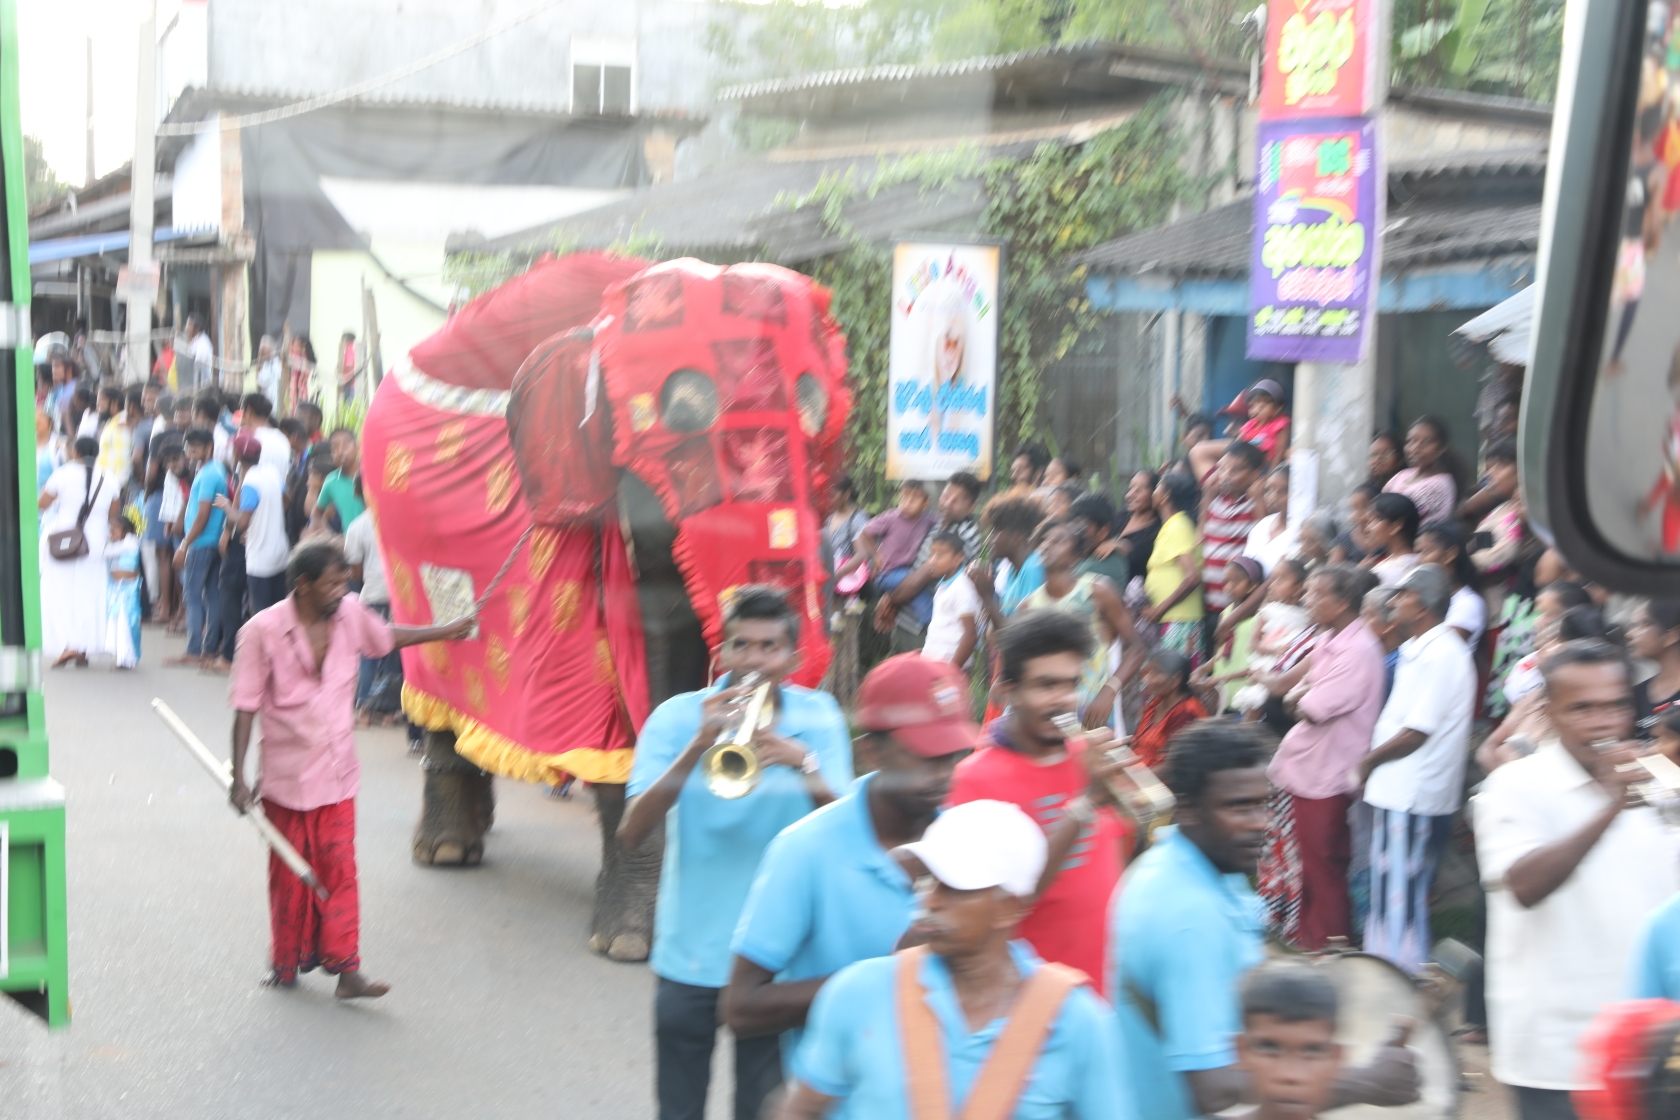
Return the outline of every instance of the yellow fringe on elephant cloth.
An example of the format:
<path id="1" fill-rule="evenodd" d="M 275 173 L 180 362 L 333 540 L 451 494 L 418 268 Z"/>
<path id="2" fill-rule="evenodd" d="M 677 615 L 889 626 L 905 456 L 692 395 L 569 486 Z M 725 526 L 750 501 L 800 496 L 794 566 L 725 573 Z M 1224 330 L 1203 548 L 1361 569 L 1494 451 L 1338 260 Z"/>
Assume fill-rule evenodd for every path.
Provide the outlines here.
<path id="1" fill-rule="evenodd" d="M 413 723 L 431 731 L 451 731 L 456 735 L 455 752 L 487 772 L 527 782 L 557 785 L 568 775 L 591 783 L 624 784 L 630 775 L 634 752 L 629 749 L 580 748 L 548 755 L 525 748 L 442 699 L 422 692 L 406 682 L 402 691 L 403 711 Z"/>

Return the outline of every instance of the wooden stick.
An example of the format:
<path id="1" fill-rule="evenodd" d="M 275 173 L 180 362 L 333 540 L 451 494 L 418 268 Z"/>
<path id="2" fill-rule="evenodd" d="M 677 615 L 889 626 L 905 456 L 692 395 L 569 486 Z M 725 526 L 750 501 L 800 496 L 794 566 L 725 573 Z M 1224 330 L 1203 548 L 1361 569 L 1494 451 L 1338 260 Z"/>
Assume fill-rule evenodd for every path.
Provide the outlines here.
<path id="1" fill-rule="evenodd" d="M 253 826 L 264 841 L 322 902 L 329 897 L 313 869 L 268 819 L 257 802 L 241 815 Z M 216 758 L 195 734 L 161 698 L 153 698 L 152 709 L 224 791 L 231 789 L 232 781 L 231 765 Z"/>

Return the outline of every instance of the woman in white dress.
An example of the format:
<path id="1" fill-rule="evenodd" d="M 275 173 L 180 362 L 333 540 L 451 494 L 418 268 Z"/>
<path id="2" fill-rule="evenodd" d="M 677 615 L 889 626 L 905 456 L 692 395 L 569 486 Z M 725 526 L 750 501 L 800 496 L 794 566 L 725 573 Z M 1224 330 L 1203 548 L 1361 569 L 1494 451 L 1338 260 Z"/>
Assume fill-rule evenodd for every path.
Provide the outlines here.
<path id="1" fill-rule="evenodd" d="M 117 496 L 116 489 L 94 469 L 99 445 L 93 438 L 81 437 L 74 444 L 75 456 L 56 469 L 40 492 L 39 505 L 42 512 L 40 556 L 43 655 L 56 667 L 72 662 L 86 666 L 90 654 L 101 652 L 106 625 L 106 562 L 103 554 L 108 540 L 110 507 Z M 72 560 L 52 559 L 47 544 L 49 535 L 76 527 L 80 519 L 88 548 L 84 554 Z"/>

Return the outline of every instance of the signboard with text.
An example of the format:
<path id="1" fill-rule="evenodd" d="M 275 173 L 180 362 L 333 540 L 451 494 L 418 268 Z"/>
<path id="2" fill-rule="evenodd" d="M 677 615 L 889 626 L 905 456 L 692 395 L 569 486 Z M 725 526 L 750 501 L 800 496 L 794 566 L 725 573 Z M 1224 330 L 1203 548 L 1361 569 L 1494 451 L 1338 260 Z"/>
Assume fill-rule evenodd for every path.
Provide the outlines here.
<path id="1" fill-rule="evenodd" d="M 1001 246 L 983 244 L 943 244 L 903 242 L 894 249 L 887 408 L 886 476 L 890 479 L 944 480 L 957 471 L 969 471 L 984 481 L 990 475 L 994 424 Z"/>
<path id="2" fill-rule="evenodd" d="M 1343 117 L 1362 116 L 1375 111 L 1381 78 L 1380 51 L 1381 36 L 1374 33 L 1374 16 L 1379 7 L 1377 0 L 1268 0 L 1266 42 L 1259 108 L 1262 121 L 1330 116 Z"/>
<path id="3" fill-rule="evenodd" d="M 1371 326 L 1380 274 L 1380 234 L 1386 200 L 1386 184 L 1374 120 L 1313 119 L 1260 124 L 1253 241 L 1250 269 L 1247 356 L 1250 360 L 1358 362 Z"/>

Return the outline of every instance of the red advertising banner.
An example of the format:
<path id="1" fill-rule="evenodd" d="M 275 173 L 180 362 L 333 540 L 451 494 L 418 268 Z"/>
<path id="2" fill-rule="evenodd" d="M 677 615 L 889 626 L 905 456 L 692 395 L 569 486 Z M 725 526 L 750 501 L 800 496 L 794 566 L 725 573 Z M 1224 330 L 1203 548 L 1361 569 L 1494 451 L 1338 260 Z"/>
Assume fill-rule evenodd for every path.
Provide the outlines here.
<path id="1" fill-rule="evenodd" d="M 1260 118 L 1267 121 L 1313 117 L 1356 117 L 1375 112 L 1381 67 L 1378 52 L 1381 37 L 1375 33 L 1374 21 L 1379 10 L 1378 0 L 1268 0 L 1266 43 L 1260 100 Z"/>

